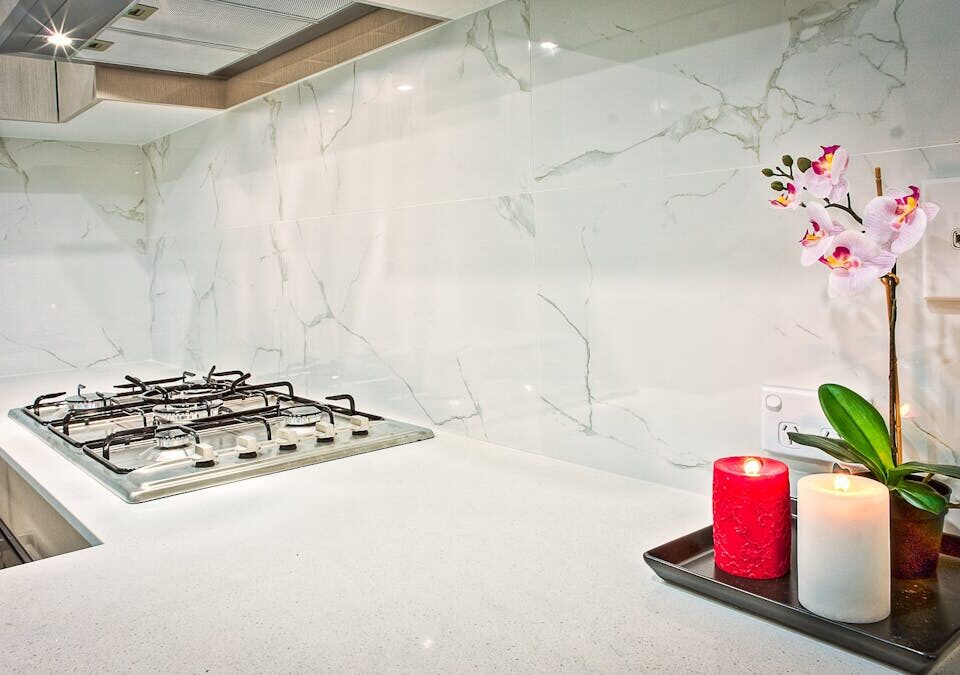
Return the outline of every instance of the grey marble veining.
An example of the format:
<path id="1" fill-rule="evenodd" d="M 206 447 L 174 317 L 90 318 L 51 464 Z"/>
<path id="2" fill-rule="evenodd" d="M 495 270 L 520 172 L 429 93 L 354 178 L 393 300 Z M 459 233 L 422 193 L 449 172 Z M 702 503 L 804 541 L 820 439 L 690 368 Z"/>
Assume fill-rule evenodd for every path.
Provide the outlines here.
<path id="1" fill-rule="evenodd" d="M 819 144 L 843 142 L 855 155 L 849 174 L 859 201 L 872 195 L 872 168 L 880 164 L 891 186 L 960 175 L 960 138 L 952 98 L 960 85 L 960 6 L 947 0 L 716 0 L 582 3 L 574 0 L 509 0 L 145 146 L 145 253 L 154 357 L 197 365 L 214 362 L 298 377 L 315 394 L 346 388 L 385 412 L 472 436 L 597 467 L 705 490 L 714 457 L 755 451 L 759 441 L 758 390 L 765 383 L 812 387 L 827 379 L 844 381 L 882 399 L 886 364 L 882 288 L 848 301 L 827 300 L 823 271 L 797 263 L 801 220 L 770 212 L 770 191 L 757 169 L 786 152 L 813 152 Z M 904 259 L 900 333 L 905 397 L 922 412 L 909 420 L 907 435 L 916 456 L 952 460 L 959 451 L 960 313 L 922 301 L 918 255 Z M 9 181 L 24 183 L 7 156 L 0 154 Z"/>

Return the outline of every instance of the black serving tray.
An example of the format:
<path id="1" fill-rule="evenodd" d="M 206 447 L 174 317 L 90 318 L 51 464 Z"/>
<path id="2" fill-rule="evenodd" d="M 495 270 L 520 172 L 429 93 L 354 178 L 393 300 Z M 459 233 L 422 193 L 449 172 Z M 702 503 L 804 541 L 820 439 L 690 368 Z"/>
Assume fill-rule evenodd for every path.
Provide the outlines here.
<path id="1" fill-rule="evenodd" d="M 766 618 L 830 643 L 912 672 L 924 672 L 932 667 L 938 658 L 950 649 L 960 633 L 960 537 L 944 534 L 938 579 L 915 581 L 892 580 L 892 614 L 887 619 L 871 624 L 849 624 L 819 617 L 802 607 L 798 601 L 797 578 L 793 572 L 779 579 L 769 580 L 745 579 L 728 574 L 714 566 L 713 531 L 712 525 L 647 551 L 643 559 L 663 579 L 703 595 Z M 793 546 L 791 570 L 796 569 L 796 514 L 793 518 Z"/>

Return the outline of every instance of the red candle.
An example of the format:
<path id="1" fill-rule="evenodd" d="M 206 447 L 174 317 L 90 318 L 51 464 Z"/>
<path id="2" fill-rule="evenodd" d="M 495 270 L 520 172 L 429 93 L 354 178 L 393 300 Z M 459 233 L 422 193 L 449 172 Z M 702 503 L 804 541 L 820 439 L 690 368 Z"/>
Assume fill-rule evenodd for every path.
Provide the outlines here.
<path id="1" fill-rule="evenodd" d="M 791 533 L 788 467 L 782 462 L 768 458 L 748 457 L 728 457 L 714 462 L 713 499 L 715 561 L 718 568 L 736 576 L 759 579 L 773 579 L 784 575 L 790 570 Z"/>

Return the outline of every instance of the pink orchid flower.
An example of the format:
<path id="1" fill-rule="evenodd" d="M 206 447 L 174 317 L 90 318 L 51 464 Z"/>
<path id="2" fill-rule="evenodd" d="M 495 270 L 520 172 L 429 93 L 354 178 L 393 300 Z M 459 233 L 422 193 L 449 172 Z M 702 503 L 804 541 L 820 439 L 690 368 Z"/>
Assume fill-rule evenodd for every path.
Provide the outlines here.
<path id="1" fill-rule="evenodd" d="M 770 200 L 770 204 L 775 208 L 779 209 L 794 210 L 799 206 L 799 189 L 796 183 L 791 182 L 786 185 L 786 189 L 775 200 Z"/>
<path id="2" fill-rule="evenodd" d="M 899 255 L 916 245 L 923 236 L 928 222 L 937 216 L 940 209 L 936 204 L 920 201 L 919 187 L 910 185 L 908 190 L 890 190 L 888 194 L 872 199 L 864 209 L 863 224 L 867 231 L 880 245 L 887 246 L 895 254 Z"/>
<path id="3" fill-rule="evenodd" d="M 836 235 L 828 252 L 819 259 L 831 269 L 829 281 L 829 293 L 831 297 L 855 295 L 861 292 L 872 282 L 890 272 L 897 259 L 894 254 L 881 248 L 873 239 L 857 231 L 848 230 Z"/>
<path id="4" fill-rule="evenodd" d="M 801 259 L 802 266 L 810 266 L 817 262 L 830 250 L 837 235 L 846 229 L 838 222 L 832 219 L 823 205 L 816 203 L 810 203 L 805 206 L 806 215 L 809 219 L 810 226 L 803 238 L 799 242 L 803 248 Z"/>
<path id="5" fill-rule="evenodd" d="M 846 171 L 849 164 L 849 156 L 846 150 L 837 144 L 830 146 L 821 146 L 823 153 L 818 159 L 813 161 L 809 169 L 804 173 L 805 185 L 807 190 L 818 198 L 827 198 L 833 202 L 839 202 L 846 196 L 849 190 L 849 186 L 843 175 Z"/>

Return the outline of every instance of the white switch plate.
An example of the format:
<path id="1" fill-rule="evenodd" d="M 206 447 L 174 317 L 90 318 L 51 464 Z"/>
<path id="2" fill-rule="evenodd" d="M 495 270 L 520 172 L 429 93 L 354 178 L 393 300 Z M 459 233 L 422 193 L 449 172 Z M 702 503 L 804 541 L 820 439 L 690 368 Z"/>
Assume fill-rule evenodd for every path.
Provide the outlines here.
<path id="1" fill-rule="evenodd" d="M 761 412 L 762 446 L 764 450 L 783 456 L 820 461 L 833 461 L 832 457 L 817 449 L 792 443 L 786 434 L 791 431 L 808 434 L 835 437 L 839 437 L 822 413 L 816 391 L 789 387 L 763 386 L 761 392 L 760 404 Z"/>
<path id="2" fill-rule="evenodd" d="M 935 203 L 942 208 L 936 219 L 929 223 L 923 241 L 923 282 L 924 298 L 929 300 L 952 301 L 960 301 L 960 178 L 926 180 L 921 191 L 921 200 Z"/>

